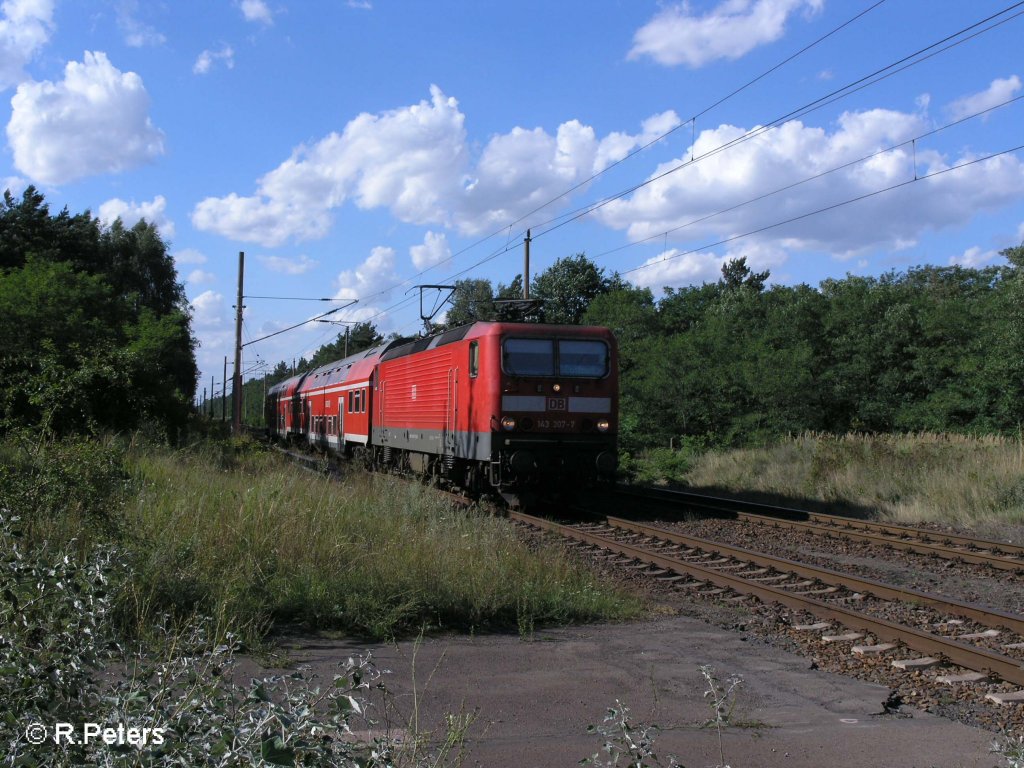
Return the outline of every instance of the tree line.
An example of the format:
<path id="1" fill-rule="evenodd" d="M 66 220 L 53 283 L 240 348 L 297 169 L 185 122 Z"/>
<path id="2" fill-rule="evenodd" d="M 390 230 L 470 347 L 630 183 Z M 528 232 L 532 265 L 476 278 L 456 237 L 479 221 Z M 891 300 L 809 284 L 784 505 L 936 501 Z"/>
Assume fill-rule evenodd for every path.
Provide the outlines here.
<path id="1" fill-rule="evenodd" d="M 134 429 L 151 423 L 172 439 L 185 424 L 194 395 L 197 372 L 188 303 L 167 246 L 154 226 L 143 221 L 127 229 L 119 220 L 106 227 L 88 212 L 72 215 L 65 209 L 53 215 L 42 194 L 30 185 L 18 200 L 7 190 L 0 202 L 0 351 L 0 433 L 22 427 L 39 428 L 55 434 Z"/>
<path id="2" fill-rule="evenodd" d="M 725 264 L 721 280 L 699 286 L 666 290 L 658 301 L 648 289 L 626 288 L 600 295 L 589 304 L 584 321 L 612 327 L 620 343 L 622 442 L 630 450 L 687 438 L 721 446 L 750 445 L 809 430 L 835 433 L 933 431 L 1005 433 L 1018 431 L 1024 413 L 1024 246 L 1002 251 L 1009 264 L 982 268 L 924 266 L 874 277 L 853 276 L 825 280 L 816 288 L 806 285 L 765 287 L 769 273 L 753 273 L 742 259 Z"/>
<path id="3" fill-rule="evenodd" d="M 1024 419 L 1024 245 L 1002 251 L 1006 264 L 981 268 L 924 266 L 874 277 L 847 276 L 817 285 L 770 285 L 768 272 L 753 272 L 742 258 L 726 263 L 718 281 L 655 293 L 608 274 L 581 253 L 561 259 L 531 280 L 532 307 L 506 301 L 522 296 L 522 275 L 506 285 L 479 279 L 460 280 L 441 330 L 475 320 L 520 319 L 536 322 L 604 325 L 614 330 L 620 350 L 622 445 L 630 451 L 681 439 L 722 446 L 755 444 L 811 429 L 830 432 L 953 431 L 977 433 L 1016 433 Z M 90 214 L 51 213 L 43 195 L 30 186 L 18 200 L 6 191 L 0 204 L 0 403 L 0 432 L 24 426 L 57 432 L 133 429 L 151 423 L 172 436 L 185 424 L 195 392 L 197 371 L 188 304 L 164 240 L 150 223 L 104 225 Z M 259 423 L 264 386 L 383 342 L 383 335 L 370 323 L 358 323 L 297 363 L 280 362 L 266 377 L 248 382 L 243 390 L 248 422 Z"/>
<path id="4" fill-rule="evenodd" d="M 982 268 L 924 266 L 874 277 L 848 276 L 813 285 L 769 285 L 770 272 L 753 272 L 742 258 L 725 263 L 718 281 L 680 288 L 665 288 L 660 297 L 606 272 L 581 253 L 561 259 L 531 280 L 532 307 L 506 302 L 522 296 L 522 275 L 496 287 L 487 279 L 459 280 L 444 322 L 433 327 L 436 332 L 477 320 L 504 320 L 610 326 L 618 339 L 621 377 L 620 440 L 628 452 L 681 440 L 722 447 L 759 444 L 803 431 L 858 432 L 954 431 L 983 434 L 1016 432 L 1024 419 L 1024 246 L 1002 250 L 1007 264 Z M 341 357 L 342 335 L 297 367 L 300 371 Z M 349 352 L 367 348 L 384 340 L 372 325 L 364 324 Z M 268 378 L 271 383 L 291 375 L 293 367 L 281 362 Z M 251 382 L 245 402 L 261 402 L 262 383 Z"/>

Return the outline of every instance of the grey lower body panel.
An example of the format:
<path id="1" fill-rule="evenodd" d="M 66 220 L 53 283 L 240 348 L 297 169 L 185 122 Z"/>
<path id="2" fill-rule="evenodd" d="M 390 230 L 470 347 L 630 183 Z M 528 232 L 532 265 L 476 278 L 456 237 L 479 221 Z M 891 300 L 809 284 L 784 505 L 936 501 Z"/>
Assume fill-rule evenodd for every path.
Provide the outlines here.
<path id="1" fill-rule="evenodd" d="M 617 464 L 615 435 L 595 434 L 461 432 L 449 433 L 440 430 L 398 429 L 374 428 L 372 438 L 375 447 L 487 463 L 504 482 L 528 478 L 538 480 L 572 476 L 591 477 L 613 473 Z"/>
<path id="2" fill-rule="evenodd" d="M 372 443 L 376 446 L 435 455 L 448 455 L 463 459 L 481 461 L 490 461 L 492 446 L 492 432 L 455 432 L 449 433 L 442 430 L 407 429 L 396 429 L 373 427 L 372 432 Z"/>

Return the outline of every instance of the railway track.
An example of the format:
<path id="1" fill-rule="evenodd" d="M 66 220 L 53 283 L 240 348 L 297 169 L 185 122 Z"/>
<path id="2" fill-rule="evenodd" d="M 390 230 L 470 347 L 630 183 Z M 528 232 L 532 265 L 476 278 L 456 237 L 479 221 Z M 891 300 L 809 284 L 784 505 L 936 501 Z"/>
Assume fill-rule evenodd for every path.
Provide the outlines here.
<path id="1" fill-rule="evenodd" d="M 615 492 L 618 499 L 654 503 L 662 509 L 667 506 L 676 511 L 696 511 L 800 531 L 831 538 L 843 538 L 915 553 L 986 566 L 999 570 L 1024 574 L 1024 545 L 929 531 L 907 526 L 874 522 L 783 507 L 680 491 L 618 487 Z"/>
<path id="2" fill-rule="evenodd" d="M 730 593 L 755 597 L 767 604 L 776 603 L 814 615 L 821 621 L 803 629 L 824 632 L 835 628 L 833 621 L 850 631 L 823 637 L 827 640 L 855 642 L 864 638 L 863 632 L 879 641 L 853 647 L 853 653 L 868 654 L 914 651 L 922 656 L 892 660 L 895 667 L 925 668 L 948 662 L 972 673 L 947 675 L 949 682 L 1000 680 L 1024 687 L 1024 617 L 877 582 L 680 534 L 640 523 L 612 517 L 603 522 L 564 525 L 513 511 L 509 517 L 521 524 L 560 535 L 582 547 L 593 548 L 616 565 L 632 568 L 699 593 L 728 597 Z M 1011 702 L 1024 698 L 1024 693 L 1001 691 L 987 694 L 994 702 Z"/>

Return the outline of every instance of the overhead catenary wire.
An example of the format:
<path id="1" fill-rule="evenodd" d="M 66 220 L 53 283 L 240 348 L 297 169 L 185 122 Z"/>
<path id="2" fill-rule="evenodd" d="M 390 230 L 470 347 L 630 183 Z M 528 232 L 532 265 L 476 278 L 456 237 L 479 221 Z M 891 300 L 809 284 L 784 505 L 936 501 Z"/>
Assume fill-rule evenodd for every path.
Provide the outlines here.
<path id="1" fill-rule="evenodd" d="M 701 110 L 688 120 L 679 124 L 632 150 L 625 156 L 613 162 L 511 222 L 471 243 L 458 251 L 431 265 L 404 280 L 361 298 L 366 301 L 409 284 L 418 278 L 468 252 L 499 235 L 508 232 L 507 245 L 512 236 L 512 228 L 536 213 L 552 205 L 559 200 L 564 198 L 657 143 L 681 128 L 694 122 L 699 118 L 755 84 L 860 19 L 886 2 L 886 0 L 878 0 L 802 48 Z"/>
<path id="2" fill-rule="evenodd" d="M 994 29 L 1024 14 L 1024 10 L 1002 19 L 998 18 L 1024 5 L 1024 0 L 1020 0 L 915 52 L 808 103 L 749 132 L 667 171 L 593 203 L 544 222 L 540 226 L 553 225 L 538 232 L 533 239 L 548 234 L 656 181 L 691 164 L 724 151 L 740 143 L 760 135 L 787 120 L 796 119 L 884 80 Z M 407 284 L 436 268 L 477 247 L 488 240 L 511 229 L 517 223 L 569 194 L 598 176 L 595 175 L 521 217 L 511 224 L 504 225 L 493 233 L 483 237 L 405 280 L 362 297 L 364 302 Z M 696 115 L 698 117 L 735 95 L 802 53 L 880 5 L 879 1 L 813 43 L 733 92 Z M 447 281 L 465 274 L 518 246 L 511 243 L 498 248 L 487 256 L 466 268 L 448 276 Z M 413 300 L 402 300 L 380 310 L 367 318 L 368 322 L 409 304 Z M 311 322 L 313 318 L 248 343 L 255 343 Z M 620 163 L 664 137 L 663 135 L 616 162 Z M 987 23 L 999 19 L 986 28 L 978 29 Z M 873 196 L 874 192 L 857 199 Z"/>
<path id="3" fill-rule="evenodd" d="M 356 303 L 359 300 L 350 300 L 350 303 L 344 306 L 333 308 L 319 315 L 307 319 L 288 327 L 250 341 L 242 345 L 243 347 L 251 345 L 290 331 L 319 319 L 340 311 L 349 307 Z"/>
<path id="4" fill-rule="evenodd" d="M 974 159 L 943 169 L 921 175 L 915 174 L 914 178 L 880 189 L 792 217 L 691 249 L 669 255 L 621 272 L 622 275 L 633 273 L 678 258 L 729 243 L 836 209 L 952 172 L 998 157 L 1024 149 L 1024 144 Z"/>
<path id="5" fill-rule="evenodd" d="M 980 36 L 1023 15 L 1024 10 L 999 19 L 1024 5 L 1024 0 L 1020 0 L 996 12 L 918 50 L 830 92 L 701 155 L 677 165 L 664 172 L 591 204 L 543 222 L 538 226 L 553 225 L 533 235 L 533 239 L 550 233 L 591 213 L 608 204 L 695 163 L 725 151 L 741 143 L 755 138 L 785 121 L 803 116 L 849 96 Z M 517 247 L 516 244 L 500 247 L 468 267 L 446 277 L 450 280 L 465 274 Z M 381 315 L 397 307 L 391 307 L 381 311 Z M 995 21 L 988 26 L 983 25 Z"/>
<path id="6" fill-rule="evenodd" d="M 589 205 L 561 215 L 535 226 L 542 228 L 533 237 L 537 239 L 602 208 L 613 202 L 685 168 L 759 136 L 787 121 L 800 118 L 917 65 L 1024 15 L 1022 10 L 958 40 L 964 34 L 1023 5 L 1022 0 L 1001 11 L 960 30 L 893 63 L 823 96 L 702 154 L 680 163 L 657 175 Z M 936 50 L 932 50 L 946 43 L 950 43 Z M 548 224 L 553 225 L 543 229 Z"/>
<path id="7" fill-rule="evenodd" d="M 728 207 L 700 217 L 641 239 L 595 254 L 593 258 L 599 258 L 653 241 L 692 226 L 731 212 L 818 179 L 868 161 L 885 154 L 910 145 L 914 148 L 915 153 L 912 165 L 916 172 L 917 165 L 916 156 L 916 142 L 966 122 L 986 115 L 1024 99 L 1024 94 L 1002 102 L 920 134 L 914 137 L 847 162 Z"/>

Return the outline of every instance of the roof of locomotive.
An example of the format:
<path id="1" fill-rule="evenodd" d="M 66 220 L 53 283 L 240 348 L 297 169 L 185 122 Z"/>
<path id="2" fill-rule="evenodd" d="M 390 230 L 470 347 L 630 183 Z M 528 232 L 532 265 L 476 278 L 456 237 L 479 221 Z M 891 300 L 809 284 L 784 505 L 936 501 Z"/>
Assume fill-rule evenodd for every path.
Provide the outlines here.
<path id="1" fill-rule="evenodd" d="M 523 323 L 500 321 L 476 321 L 471 323 L 448 330 L 436 335 L 407 341 L 389 349 L 380 357 L 382 362 L 436 348 L 459 341 L 497 335 L 503 335 L 513 332 L 518 334 L 536 336 L 591 336 L 598 332 L 602 337 L 613 339 L 611 332 L 606 328 L 598 326 L 561 325 L 532 323 Z"/>
<path id="2" fill-rule="evenodd" d="M 341 383 L 380 362 L 391 360 L 467 339 L 506 334 L 510 332 L 540 336 L 550 335 L 569 336 L 594 335 L 596 331 L 604 338 L 614 340 L 614 336 L 609 329 L 599 326 L 561 325 L 498 321 L 476 321 L 430 336 L 415 339 L 401 338 L 388 341 L 380 345 L 294 376 L 275 385 L 268 390 L 268 396 L 283 393 L 294 393 L 297 388 L 307 389 L 324 387 Z"/>

